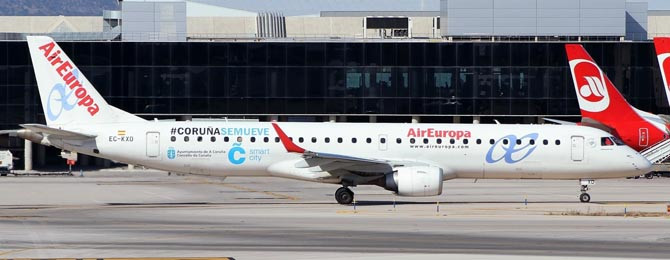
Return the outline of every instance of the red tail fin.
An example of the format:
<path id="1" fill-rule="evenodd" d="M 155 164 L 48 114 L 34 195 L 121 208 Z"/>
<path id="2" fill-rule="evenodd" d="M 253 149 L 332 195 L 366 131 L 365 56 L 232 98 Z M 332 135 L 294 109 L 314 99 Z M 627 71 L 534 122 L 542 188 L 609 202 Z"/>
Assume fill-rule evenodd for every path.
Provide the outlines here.
<path id="1" fill-rule="evenodd" d="M 659 65 L 663 81 L 666 96 L 670 105 L 670 79 L 668 73 L 670 70 L 670 38 L 666 37 L 654 37 L 654 43 L 658 60 Z"/>
<path id="2" fill-rule="evenodd" d="M 573 79 L 573 82 L 578 100 L 582 116 L 596 120 L 611 127 L 614 123 L 630 120 L 640 120 L 639 116 L 614 86 L 605 74 L 581 45 L 577 44 L 566 44 L 565 46 Z"/>

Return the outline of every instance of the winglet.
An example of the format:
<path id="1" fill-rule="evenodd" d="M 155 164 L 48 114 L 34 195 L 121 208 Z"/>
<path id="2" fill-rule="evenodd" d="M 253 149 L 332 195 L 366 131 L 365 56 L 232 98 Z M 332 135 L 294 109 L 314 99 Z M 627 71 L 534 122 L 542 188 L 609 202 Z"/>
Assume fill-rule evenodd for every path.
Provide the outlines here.
<path id="1" fill-rule="evenodd" d="M 304 153 L 306 150 L 302 148 L 295 144 L 283 131 L 277 124 L 276 122 L 272 122 L 272 125 L 279 137 L 282 143 L 288 152 L 300 153 Z"/>

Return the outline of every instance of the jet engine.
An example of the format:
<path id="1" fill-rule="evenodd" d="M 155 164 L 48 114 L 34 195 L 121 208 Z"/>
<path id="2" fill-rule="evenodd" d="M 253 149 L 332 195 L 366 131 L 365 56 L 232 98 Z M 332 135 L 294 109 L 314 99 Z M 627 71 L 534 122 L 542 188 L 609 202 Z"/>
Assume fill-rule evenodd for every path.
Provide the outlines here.
<path id="1" fill-rule="evenodd" d="M 393 191 L 400 196 L 413 196 L 417 197 L 422 196 L 434 196 L 442 194 L 443 180 L 443 171 L 440 167 L 420 166 L 413 166 L 411 167 L 402 167 L 396 168 L 394 172 L 386 174 L 383 179 L 384 181 L 380 186 L 388 190 Z"/>

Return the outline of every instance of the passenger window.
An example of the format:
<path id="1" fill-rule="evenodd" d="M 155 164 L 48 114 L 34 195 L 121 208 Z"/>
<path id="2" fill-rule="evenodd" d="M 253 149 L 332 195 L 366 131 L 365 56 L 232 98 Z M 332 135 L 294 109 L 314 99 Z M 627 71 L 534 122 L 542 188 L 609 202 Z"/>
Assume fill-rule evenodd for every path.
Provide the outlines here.
<path id="1" fill-rule="evenodd" d="M 534 145 L 535 144 L 535 140 L 533 139 L 532 139 L 529 141 L 530 145 Z"/>
<path id="2" fill-rule="evenodd" d="M 176 137 L 175 136 L 171 136 L 171 139 L 169 139 L 173 142 L 177 141 L 176 140 Z"/>
<path id="3" fill-rule="evenodd" d="M 293 141 L 293 137 L 289 137 L 290 141 Z"/>
<path id="4" fill-rule="evenodd" d="M 339 137 L 338 137 L 337 141 L 338 143 L 342 143 L 343 142 L 343 138 Z"/>
<path id="5" fill-rule="evenodd" d="M 189 137 L 188 136 L 184 136 L 184 142 L 188 142 L 189 141 Z"/>
<path id="6" fill-rule="evenodd" d="M 380 141 L 380 143 L 384 144 L 385 142 L 386 144 L 386 139 L 385 138 L 381 138 Z"/>
<path id="7" fill-rule="evenodd" d="M 227 136 L 224 137 L 224 142 L 229 142 L 229 137 Z"/>
<path id="8" fill-rule="evenodd" d="M 560 145 L 560 140 L 557 139 L 555 142 L 556 145 Z"/>
<path id="9" fill-rule="evenodd" d="M 439 138 L 436 140 L 437 144 L 441 144 L 442 143 L 442 139 Z"/>
<path id="10" fill-rule="evenodd" d="M 243 140 L 244 139 L 240 136 L 237 137 L 237 142 L 241 143 Z"/>
<path id="11" fill-rule="evenodd" d="M 401 138 L 397 138 L 396 141 L 397 144 L 401 144 L 402 143 L 402 139 Z"/>
<path id="12" fill-rule="evenodd" d="M 202 136 L 198 136 L 197 139 L 198 142 L 202 142 L 203 138 Z"/>
<path id="13" fill-rule="evenodd" d="M 423 141 L 424 144 L 428 144 L 428 141 L 430 141 L 426 138 L 424 138 Z"/>
<path id="14" fill-rule="evenodd" d="M 356 143 L 357 141 L 357 139 L 356 138 L 352 138 L 351 141 L 352 143 Z"/>
<path id="15" fill-rule="evenodd" d="M 543 142 L 544 145 L 548 145 L 548 140 L 544 139 Z"/>
<path id="16" fill-rule="evenodd" d="M 476 139 L 476 144 L 481 144 L 481 139 Z"/>
<path id="17" fill-rule="evenodd" d="M 450 139 L 449 143 L 450 141 L 450 144 L 455 144 L 455 139 Z"/>
<path id="18" fill-rule="evenodd" d="M 325 137 L 327 138 L 324 138 L 325 143 L 329 143 L 330 142 L 330 138 L 329 137 Z"/>
<path id="19" fill-rule="evenodd" d="M 369 143 L 371 143 L 371 138 L 366 138 L 366 142 Z"/>
<path id="20" fill-rule="evenodd" d="M 299 137 L 298 141 L 300 142 L 298 143 L 303 143 L 304 142 L 304 138 L 303 137 Z"/>
<path id="21" fill-rule="evenodd" d="M 606 137 L 601 137 L 601 146 L 613 146 L 614 144 L 614 143 L 610 138 Z"/>
<path id="22" fill-rule="evenodd" d="M 490 139 L 489 143 L 492 144 L 494 144 L 495 143 L 494 139 Z"/>
<path id="23" fill-rule="evenodd" d="M 256 138 L 255 137 L 251 137 L 250 140 L 252 143 L 255 142 Z"/>
<path id="24" fill-rule="evenodd" d="M 464 139 L 463 142 L 463 144 L 468 144 L 469 142 L 469 140 L 468 139 Z"/>
<path id="25" fill-rule="evenodd" d="M 503 139 L 503 144 L 506 145 L 510 142 L 506 139 Z"/>
<path id="26" fill-rule="evenodd" d="M 312 143 L 316 143 L 317 142 L 317 138 L 316 137 L 312 137 L 311 139 Z"/>
<path id="27" fill-rule="evenodd" d="M 216 140 L 216 138 L 217 137 L 214 136 L 210 137 L 210 141 L 213 142 L 217 141 Z"/>
<path id="28" fill-rule="evenodd" d="M 264 137 L 263 139 L 265 143 L 268 143 L 269 142 L 269 138 L 268 137 Z"/>
<path id="29" fill-rule="evenodd" d="M 522 144 L 522 140 L 521 139 L 517 139 L 516 142 L 517 146 L 518 145 Z"/>
<path id="30" fill-rule="evenodd" d="M 410 143 L 413 144 L 415 143 L 415 139 L 414 138 L 410 138 Z"/>
<path id="31" fill-rule="evenodd" d="M 278 143 L 280 142 L 280 138 L 279 137 L 275 137 L 275 142 Z"/>

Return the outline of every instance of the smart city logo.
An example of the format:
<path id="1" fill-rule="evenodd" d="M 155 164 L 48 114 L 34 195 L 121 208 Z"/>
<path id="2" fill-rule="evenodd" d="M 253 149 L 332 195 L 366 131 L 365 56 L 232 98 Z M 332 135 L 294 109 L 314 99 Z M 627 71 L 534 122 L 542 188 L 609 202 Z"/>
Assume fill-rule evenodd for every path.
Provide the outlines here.
<path id="1" fill-rule="evenodd" d="M 512 164 L 520 162 L 532 154 L 537 147 L 535 142 L 538 138 L 538 133 L 531 133 L 519 138 L 515 135 L 508 135 L 496 141 L 487 152 L 486 157 L 486 162 L 492 164 L 504 160 L 505 163 Z M 517 144 L 517 140 L 521 140 L 521 142 L 526 144 L 522 146 Z M 533 139 L 533 144 L 529 141 Z"/>
<path id="2" fill-rule="evenodd" d="M 582 59 L 570 60 L 570 66 L 573 73 L 573 77 L 574 85 L 577 91 L 577 95 L 579 103 L 581 109 L 590 112 L 600 112 L 608 108 L 610 101 L 607 88 L 607 82 L 603 72 L 593 61 Z"/>
<path id="3" fill-rule="evenodd" d="M 243 147 L 242 148 L 240 143 L 234 143 L 232 148 L 228 151 L 228 158 L 231 163 L 235 165 L 239 165 L 245 162 L 246 158 L 245 156 L 246 152 L 244 148 Z"/>
<path id="4" fill-rule="evenodd" d="M 52 88 L 49 94 L 47 102 L 47 117 L 50 121 L 54 121 L 59 118 L 63 111 L 69 111 L 75 108 L 77 104 L 78 100 L 74 95 L 75 89 L 68 91 L 64 83 L 56 83 Z M 79 79 L 79 72 L 76 68 L 72 72 L 75 78 Z"/>
<path id="5" fill-rule="evenodd" d="M 175 151 L 174 147 L 168 147 L 167 154 L 167 158 L 171 160 L 176 158 L 176 149 Z"/>

